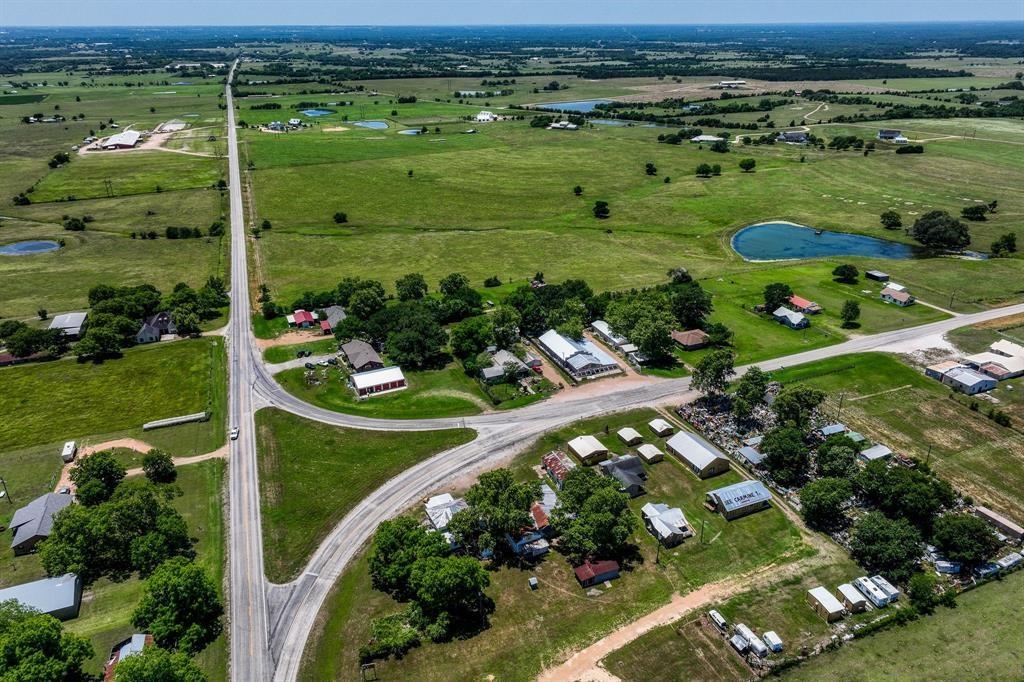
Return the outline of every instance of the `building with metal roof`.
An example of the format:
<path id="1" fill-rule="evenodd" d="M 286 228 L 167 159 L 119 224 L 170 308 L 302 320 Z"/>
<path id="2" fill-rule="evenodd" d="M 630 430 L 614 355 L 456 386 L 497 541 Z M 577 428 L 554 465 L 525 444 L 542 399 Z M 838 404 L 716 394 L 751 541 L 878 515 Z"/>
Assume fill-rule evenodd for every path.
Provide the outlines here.
<path id="1" fill-rule="evenodd" d="M 818 430 L 821 435 L 826 438 L 833 435 L 840 435 L 846 433 L 847 428 L 844 424 L 836 422 L 822 427 Z"/>
<path id="2" fill-rule="evenodd" d="M 984 506 L 979 505 L 974 508 L 974 515 L 997 527 L 1003 533 L 1018 541 L 1024 540 L 1024 527 L 1018 524 L 1004 516 Z"/>
<path id="3" fill-rule="evenodd" d="M 772 313 L 774 319 L 778 322 L 787 326 L 792 329 L 801 329 L 810 325 L 809 321 L 803 313 L 792 310 L 784 306 L 781 306 Z"/>
<path id="4" fill-rule="evenodd" d="M 748 466 L 752 467 L 760 465 L 764 459 L 764 455 L 753 447 L 749 446 L 743 446 L 736 453 L 739 458 Z"/>
<path id="5" fill-rule="evenodd" d="M 709 509 L 721 513 L 726 519 L 730 520 L 765 509 L 770 506 L 771 496 L 769 492 L 761 481 L 746 480 L 725 487 L 710 491 L 706 495 L 706 505 Z"/>
<path id="6" fill-rule="evenodd" d="M 47 493 L 38 497 L 16 511 L 9 525 L 13 532 L 11 546 L 16 556 L 31 552 L 40 541 L 48 537 L 52 530 L 54 516 L 72 503 L 71 495 Z"/>
<path id="7" fill-rule="evenodd" d="M 637 447 L 637 453 L 646 463 L 651 464 L 657 462 L 662 461 L 664 457 L 664 453 L 655 445 L 648 443 L 643 443 Z"/>
<path id="8" fill-rule="evenodd" d="M 819 586 L 808 590 L 808 601 L 817 613 L 828 622 L 833 622 L 842 618 L 845 610 L 843 604 L 824 587 Z"/>
<path id="9" fill-rule="evenodd" d="M 865 596 L 850 583 L 845 583 L 839 585 L 835 596 L 841 601 L 846 609 L 851 613 L 858 613 L 864 611 L 867 605 L 867 600 Z"/>
<path id="10" fill-rule="evenodd" d="M 400 367 L 393 366 L 352 374 L 350 378 L 350 382 L 359 397 L 368 397 L 375 395 L 393 392 L 407 388 L 406 380 Z"/>
<path id="11" fill-rule="evenodd" d="M 569 473 L 576 468 L 576 464 L 569 455 L 559 450 L 555 450 L 545 454 L 542 458 L 542 465 L 556 485 L 560 491 Z"/>
<path id="12" fill-rule="evenodd" d="M 609 344 L 614 348 L 617 348 L 628 343 L 628 339 L 620 334 L 616 334 L 609 324 L 603 320 L 594 320 L 591 324 L 592 328 L 602 340 Z"/>
<path id="13" fill-rule="evenodd" d="M 110 656 L 104 668 L 104 682 L 112 682 L 116 679 L 115 674 L 116 666 L 125 659 L 135 655 L 141 654 L 147 646 L 152 646 L 154 641 L 151 634 L 137 633 L 127 639 L 120 642 L 111 649 Z"/>
<path id="14" fill-rule="evenodd" d="M 881 444 L 877 444 L 860 452 L 858 456 L 863 462 L 868 463 L 875 460 L 889 458 L 893 453 L 891 449 L 884 445 Z"/>
<path id="15" fill-rule="evenodd" d="M 553 329 L 550 329 L 537 339 L 540 348 L 565 371 L 575 379 L 587 378 L 621 371 L 617 363 L 594 343 L 586 339 L 579 340 L 571 339 L 560 334 Z"/>
<path id="16" fill-rule="evenodd" d="M 866 576 L 855 578 L 853 585 L 877 608 L 881 608 L 889 604 L 889 599 L 886 593 L 880 589 L 878 585 Z"/>
<path id="17" fill-rule="evenodd" d="M 9 600 L 15 600 L 27 607 L 35 609 L 41 613 L 51 615 L 60 620 L 67 620 L 78 616 L 81 600 L 82 582 L 77 575 L 69 573 L 62 576 L 42 579 L 10 587 L 0 590 L 0 603 Z"/>
<path id="18" fill-rule="evenodd" d="M 569 441 L 568 446 L 569 450 L 574 454 L 585 464 L 592 464 L 600 461 L 606 458 L 609 453 L 608 449 L 593 435 L 581 435 Z"/>
<path id="19" fill-rule="evenodd" d="M 693 535 L 688 523 L 682 510 L 677 507 L 671 507 L 663 503 L 647 503 L 641 509 L 641 514 L 647 529 L 661 544 L 667 547 L 675 546 L 681 543 L 684 539 Z"/>
<path id="20" fill-rule="evenodd" d="M 444 531 L 454 515 L 460 511 L 468 508 L 468 505 L 463 498 L 454 498 L 450 493 L 444 493 L 429 498 L 425 505 L 425 511 L 433 527 L 439 531 Z"/>
<path id="21" fill-rule="evenodd" d="M 623 443 L 630 446 L 639 444 L 643 439 L 642 435 L 636 430 L 631 427 L 625 427 L 616 432 L 618 437 Z"/>
<path id="22" fill-rule="evenodd" d="M 659 437 L 664 437 L 672 434 L 674 430 L 673 425 L 666 420 L 661 418 L 656 418 L 648 423 L 649 428 Z"/>
<path id="23" fill-rule="evenodd" d="M 720 451 L 701 437 L 685 431 L 679 431 L 670 438 L 666 443 L 667 450 L 676 456 L 696 475 L 702 479 L 713 477 L 729 470 L 729 461 Z"/>
<path id="24" fill-rule="evenodd" d="M 74 339 L 79 338 L 88 315 L 88 312 L 71 312 L 57 315 L 51 321 L 48 327 L 51 330 L 60 330 L 64 335 Z"/>

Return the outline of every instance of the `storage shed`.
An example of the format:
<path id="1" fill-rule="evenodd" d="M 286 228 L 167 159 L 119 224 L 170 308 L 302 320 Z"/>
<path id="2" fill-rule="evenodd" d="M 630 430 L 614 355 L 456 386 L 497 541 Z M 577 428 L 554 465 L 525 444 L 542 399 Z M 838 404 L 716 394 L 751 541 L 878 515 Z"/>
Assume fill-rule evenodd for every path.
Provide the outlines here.
<path id="1" fill-rule="evenodd" d="M 700 437 L 685 431 L 679 431 L 666 442 L 667 450 L 679 458 L 698 478 L 705 479 L 721 474 L 729 470 L 729 461 L 712 445 Z"/>
<path id="2" fill-rule="evenodd" d="M 656 445 L 645 443 L 638 446 L 637 451 L 638 455 L 647 463 L 649 464 L 662 461 L 664 457 L 664 454 Z"/>
<path id="3" fill-rule="evenodd" d="M 608 449 L 593 435 L 581 435 L 569 441 L 568 446 L 569 450 L 580 459 L 583 464 L 594 464 L 607 458 L 609 453 Z"/>
<path id="4" fill-rule="evenodd" d="M 665 437 L 672 434 L 674 430 L 674 428 L 671 423 L 661 418 L 657 418 L 649 422 L 648 426 L 658 437 Z"/>
<path id="5" fill-rule="evenodd" d="M 619 430 L 617 433 L 618 438 L 627 445 L 632 446 L 636 445 L 642 442 L 643 438 L 641 434 L 631 427 L 626 427 Z"/>
<path id="6" fill-rule="evenodd" d="M 82 583 L 80 578 L 71 572 L 62 576 L 42 579 L 0 590 L 0 603 L 9 600 L 15 600 L 27 607 L 33 608 L 41 613 L 51 615 L 60 620 L 66 620 L 78 617 L 81 600 Z"/>
<path id="7" fill-rule="evenodd" d="M 820 586 L 808 590 L 808 601 L 819 615 L 829 623 L 839 620 L 843 617 L 844 608 L 843 604 L 824 587 Z"/>
<path id="8" fill-rule="evenodd" d="M 858 613 L 866 610 L 867 602 L 866 597 L 850 583 L 845 583 L 838 586 L 836 596 L 843 604 L 846 609 L 852 613 Z"/>

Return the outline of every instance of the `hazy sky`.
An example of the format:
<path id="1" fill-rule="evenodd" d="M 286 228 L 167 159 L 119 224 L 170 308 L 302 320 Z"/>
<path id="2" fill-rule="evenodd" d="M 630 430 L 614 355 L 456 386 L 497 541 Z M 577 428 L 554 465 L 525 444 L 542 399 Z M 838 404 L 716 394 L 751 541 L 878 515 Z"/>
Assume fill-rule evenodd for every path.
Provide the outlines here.
<path id="1" fill-rule="evenodd" d="M 773 23 L 1006 20 L 1024 21 L 1024 0 L 765 0 L 394 0 L 0 0 L 0 26 L 117 25 L 404 25 L 666 23 L 696 24 L 711 23 Z"/>

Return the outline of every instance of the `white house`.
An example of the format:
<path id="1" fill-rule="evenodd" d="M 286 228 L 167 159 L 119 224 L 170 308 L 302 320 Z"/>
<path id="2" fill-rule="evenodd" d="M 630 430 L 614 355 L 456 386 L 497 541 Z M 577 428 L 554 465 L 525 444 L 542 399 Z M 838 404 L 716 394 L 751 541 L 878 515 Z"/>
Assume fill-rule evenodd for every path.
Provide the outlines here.
<path id="1" fill-rule="evenodd" d="M 647 503 L 642 507 L 641 512 L 645 525 L 649 532 L 663 545 L 669 547 L 677 545 L 685 539 L 693 535 L 683 512 L 679 507 L 671 507 L 663 503 Z"/>
<path id="2" fill-rule="evenodd" d="M 725 139 L 718 136 L 707 134 L 702 134 L 694 137 L 690 139 L 690 143 L 712 143 L 721 141 Z"/>
<path id="3" fill-rule="evenodd" d="M 794 311 L 784 306 L 781 306 L 773 312 L 773 317 L 776 321 L 793 329 L 801 329 L 809 326 L 809 321 L 803 313 Z"/>
<path id="4" fill-rule="evenodd" d="M 475 117 L 475 122 L 492 122 L 497 120 L 497 116 L 493 112 L 487 111 L 480 111 Z"/>

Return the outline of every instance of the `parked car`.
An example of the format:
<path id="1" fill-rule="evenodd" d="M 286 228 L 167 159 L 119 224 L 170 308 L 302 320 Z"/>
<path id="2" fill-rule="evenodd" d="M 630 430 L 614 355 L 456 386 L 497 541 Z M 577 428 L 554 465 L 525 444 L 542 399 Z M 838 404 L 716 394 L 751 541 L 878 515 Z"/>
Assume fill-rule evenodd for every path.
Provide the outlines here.
<path id="1" fill-rule="evenodd" d="M 306 362 L 303 366 L 307 369 L 313 370 L 317 367 L 311 362 Z"/>
<path id="2" fill-rule="evenodd" d="M 338 365 L 338 359 L 334 357 L 331 357 L 326 360 L 327 364 L 332 365 Z"/>

